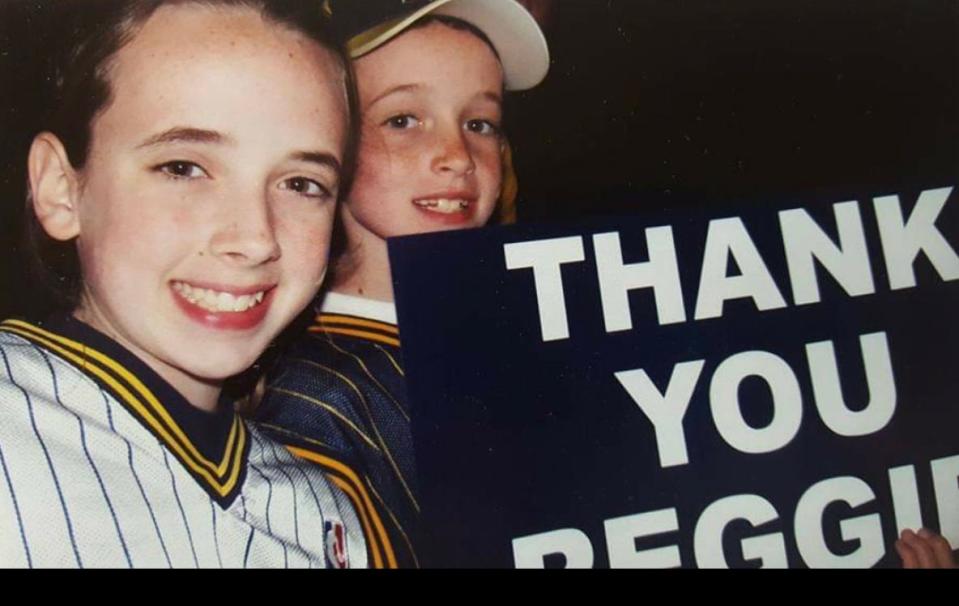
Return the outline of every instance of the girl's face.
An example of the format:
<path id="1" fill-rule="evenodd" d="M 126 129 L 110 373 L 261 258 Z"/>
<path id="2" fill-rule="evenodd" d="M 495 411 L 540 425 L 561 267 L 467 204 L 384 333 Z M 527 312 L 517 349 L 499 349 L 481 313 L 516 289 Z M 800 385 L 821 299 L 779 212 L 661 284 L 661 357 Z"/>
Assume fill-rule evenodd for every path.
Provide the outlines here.
<path id="1" fill-rule="evenodd" d="M 344 221 L 351 244 L 363 244 L 365 240 L 381 240 L 393 236 L 481 226 L 489 220 L 501 190 L 501 138 L 500 133 L 503 73 L 500 63 L 488 45 L 473 34 L 436 23 L 408 31 L 376 51 L 354 61 L 362 116 L 358 169 L 344 213 Z"/>
<path id="2" fill-rule="evenodd" d="M 198 384 L 208 387 L 248 367 L 295 315 L 306 306 L 323 280 L 347 126 L 344 76 L 333 55 L 298 33 L 267 22 L 248 9 L 185 5 L 161 7 L 112 61 L 110 75 L 112 100 L 93 122 L 91 150 L 77 191 L 77 245 L 85 283 L 77 316 L 125 345 L 187 396 Z"/>

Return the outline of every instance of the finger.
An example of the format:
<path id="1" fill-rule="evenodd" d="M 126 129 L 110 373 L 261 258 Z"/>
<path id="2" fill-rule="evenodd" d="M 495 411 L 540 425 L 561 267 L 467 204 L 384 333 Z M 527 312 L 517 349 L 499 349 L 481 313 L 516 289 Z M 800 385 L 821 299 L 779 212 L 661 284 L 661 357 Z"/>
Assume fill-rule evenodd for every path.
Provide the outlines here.
<path id="1" fill-rule="evenodd" d="M 918 535 L 930 545 L 935 560 L 939 568 L 956 568 L 956 563 L 953 557 L 951 545 L 943 536 L 924 528 L 919 531 Z"/>
<path id="2" fill-rule="evenodd" d="M 895 548 L 902 561 L 902 565 L 904 569 L 913 569 L 918 568 L 918 558 L 914 551 L 904 540 L 900 539 L 895 542 Z"/>
<path id="3" fill-rule="evenodd" d="M 937 568 L 938 565 L 930 543 L 912 531 L 903 531 L 901 539 L 907 543 L 914 552 L 918 561 L 918 568 Z"/>

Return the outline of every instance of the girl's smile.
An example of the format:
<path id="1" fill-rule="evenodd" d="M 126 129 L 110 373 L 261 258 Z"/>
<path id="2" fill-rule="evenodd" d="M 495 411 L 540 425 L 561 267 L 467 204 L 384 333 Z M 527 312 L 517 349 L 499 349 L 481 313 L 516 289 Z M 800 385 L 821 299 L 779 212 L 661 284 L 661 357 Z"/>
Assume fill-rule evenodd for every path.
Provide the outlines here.
<path id="1" fill-rule="evenodd" d="M 172 284 L 175 299 L 187 315 L 195 321 L 209 328 L 243 330 L 255 327 L 264 319 L 270 306 L 275 286 L 262 286 L 242 289 L 226 287 L 206 288 L 175 280 Z"/>
<path id="2" fill-rule="evenodd" d="M 477 206 L 478 194 L 468 191 L 450 191 L 432 194 L 412 200 L 413 205 L 426 214 L 430 221 L 435 221 L 439 224 L 468 226 L 475 217 Z"/>
<path id="3" fill-rule="evenodd" d="M 214 407 L 220 381 L 247 368 L 314 295 L 324 276 L 347 127 L 347 106 L 342 69 L 333 55 L 297 32 L 266 22 L 256 11 L 189 4 L 160 7 L 110 62 L 111 99 L 94 119 L 88 160 L 59 207 L 66 219 L 53 236 L 68 239 L 75 236 L 83 274 L 83 290 L 76 316 L 130 349 L 197 406 Z M 40 144 L 50 153 L 63 149 L 53 135 L 44 135 Z"/>

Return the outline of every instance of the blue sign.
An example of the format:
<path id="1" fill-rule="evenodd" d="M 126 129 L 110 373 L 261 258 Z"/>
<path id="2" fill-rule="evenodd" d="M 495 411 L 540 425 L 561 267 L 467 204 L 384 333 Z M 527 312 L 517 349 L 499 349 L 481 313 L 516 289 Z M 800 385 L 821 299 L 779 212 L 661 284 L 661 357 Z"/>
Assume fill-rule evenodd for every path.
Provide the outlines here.
<path id="1" fill-rule="evenodd" d="M 932 527 L 959 546 L 959 322 L 959 194 L 947 187 L 866 196 L 846 201 L 790 200 L 782 204 L 705 206 L 568 225 L 505 227 L 395 239 L 389 246 L 410 395 L 429 565 L 516 567 L 860 567 L 899 565 L 892 545 L 902 528 Z"/>

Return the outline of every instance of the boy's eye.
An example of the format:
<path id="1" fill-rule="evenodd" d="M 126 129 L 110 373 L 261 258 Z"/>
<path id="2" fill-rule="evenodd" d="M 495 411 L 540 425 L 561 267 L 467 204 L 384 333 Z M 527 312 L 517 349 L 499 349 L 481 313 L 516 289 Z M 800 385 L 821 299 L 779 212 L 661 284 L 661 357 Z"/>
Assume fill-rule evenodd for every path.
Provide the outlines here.
<path id="1" fill-rule="evenodd" d="M 314 180 L 303 177 L 292 177 L 281 182 L 280 189 L 289 190 L 308 197 L 312 197 L 323 198 L 332 197 L 331 191 L 326 187 Z"/>
<path id="2" fill-rule="evenodd" d="M 389 117 L 384 123 L 384 125 L 396 129 L 407 129 L 412 128 L 418 125 L 419 121 L 415 116 L 408 114 L 403 114 Z"/>
<path id="3" fill-rule="evenodd" d="M 188 179 L 209 177 L 208 173 L 198 165 L 192 162 L 176 160 L 158 165 L 153 169 L 171 177 Z"/>
<path id="4" fill-rule="evenodd" d="M 466 129 L 467 131 L 483 135 L 498 135 L 500 132 L 500 128 L 491 121 L 483 119 L 473 119 L 466 122 Z"/>

